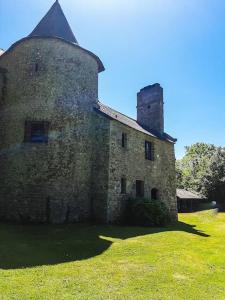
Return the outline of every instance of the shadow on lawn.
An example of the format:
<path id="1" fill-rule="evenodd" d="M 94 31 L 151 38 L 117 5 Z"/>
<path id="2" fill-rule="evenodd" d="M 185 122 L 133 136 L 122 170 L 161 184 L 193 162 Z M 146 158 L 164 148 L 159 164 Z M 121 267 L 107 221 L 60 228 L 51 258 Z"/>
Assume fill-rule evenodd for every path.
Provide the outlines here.
<path id="1" fill-rule="evenodd" d="M 101 254 L 111 246 L 113 242 L 103 238 L 106 237 L 120 239 L 124 240 L 129 238 L 168 231 L 181 231 L 205 237 L 210 237 L 203 232 L 195 229 L 195 225 L 191 225 L 179 222 L 177 224 L 162 228 L 128 227 L 89 225 L 66 225 L 62 226 L 40 225 L 12 225 L 0 224 L 0 269 L 12 269 L 27 268 L 36 266 L 51 265 L 62 263 L 82 260 L 94 257 Z"/>

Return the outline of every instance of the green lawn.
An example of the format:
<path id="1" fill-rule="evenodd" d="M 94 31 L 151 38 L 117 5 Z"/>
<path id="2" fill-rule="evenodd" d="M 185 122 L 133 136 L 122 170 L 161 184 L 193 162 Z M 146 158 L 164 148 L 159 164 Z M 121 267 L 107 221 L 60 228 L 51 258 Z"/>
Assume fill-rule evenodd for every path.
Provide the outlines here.
<path id="1" fill-rule="evenodd" d="M 30 299 L 76 299 L 100 299 L 104 300 L 111 299 L 148 300 L 179 299 L 197 300 L 202 299 L 225 299 L 225 214 L 216 214 L 212 211 L 193 214 L 180 214 L 178 225 L 165 228 L 150 228 L 78 225 L 52 226 L 39 225 L 31 226 L 10 225 L 0 224 L 0 300 L 7 299 L 25 300 Z"/>

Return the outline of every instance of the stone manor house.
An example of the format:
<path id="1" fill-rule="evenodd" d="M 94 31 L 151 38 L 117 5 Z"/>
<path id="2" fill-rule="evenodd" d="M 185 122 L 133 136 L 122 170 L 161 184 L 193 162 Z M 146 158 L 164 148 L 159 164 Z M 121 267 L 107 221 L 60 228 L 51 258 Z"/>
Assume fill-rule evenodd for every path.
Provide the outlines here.
<path id="1" fill-rule="evenodd" d="M 118 222 L 125 208 L 125 202 L 132 197 L 145 197 L 166 202 L 173 218 L 177 218 L 174 145 L 176 140 L 164 132 L 163 90 L 159 84 L 150 85 L 140 90 L 137 95 L 137 121 L 101 103 L 98 98 L 98 74 L 104 71 L 104 66 L 99 57 L 79 45 L 57 0 L 30 35 L 18 41 L 7 50 L 0 53 L 0 219 L 9 221 L 51 223 L 75 222 L 93 220 L 104 223 Z"/>

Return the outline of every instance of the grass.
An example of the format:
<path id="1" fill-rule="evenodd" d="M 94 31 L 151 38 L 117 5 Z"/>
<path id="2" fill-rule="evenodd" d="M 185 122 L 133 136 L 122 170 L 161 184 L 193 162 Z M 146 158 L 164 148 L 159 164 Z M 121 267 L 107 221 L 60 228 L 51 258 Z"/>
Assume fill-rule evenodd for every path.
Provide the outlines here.
<path id="1" fill-rule="evenodd" d="M 225 300 L 225 214 L 216 214 L 211 211 L 189 214 L 179 214 L 179 224 L 165 228 L 151 228 L 77 225 L 53 226 L 42 225 L 26 226 L 0 224 L 0 300 L 11 299 L 19 300 L 42 299 L 76 299 L 100 299 L 105 300 L 112 299 L 145 300 L 183 299 L 194 300 L 205 299 Z"/>

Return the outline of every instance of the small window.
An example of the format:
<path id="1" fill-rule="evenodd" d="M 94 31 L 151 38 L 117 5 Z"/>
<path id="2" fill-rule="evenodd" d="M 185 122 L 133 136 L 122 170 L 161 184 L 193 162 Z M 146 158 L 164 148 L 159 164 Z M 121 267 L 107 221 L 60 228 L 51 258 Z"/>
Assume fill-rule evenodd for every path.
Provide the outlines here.
<path id="1" fill-rule="evenodd" d="M 43 121 L 26 121 L 25 124 L 25 142 L 34 143 L 46 143 L 48 142 L 48 138 L 49 122 Z"/>
<path id="2" fill-rule="evenodd" d="M 138 180 L 136 182 L 136 197 L 143 198 L 144 196 L 144 181 Z"/>
<path id="3" fill-rule="evenodd" d="M 149 160 L 153 161 L 154 159 L 154 144 L 148 141 L 145 141 L 145 157 L 148 161 Z"/>
<path id="4" fill-rule="evenodd" d="M 158 200 L 159 198 L 159 191 L 155 188 L 154 187 L 151 191 L 151 199 L 154 200 Z"/>
<path id="5" fill-rule="evenodd" d="M 127 186 L 126 178 L 121 178 L 121 194 L 126 194 L 126 190 Z"/>
<path id="6" fill-rule="evenodd" d="M 127 148 L 127 134 L 123 132 L 122 135 L 122 146 L 123 148 Z"/>
<path id="7" fill-rule="evenodd" d="M 39 64 L 37 62 L 35 65 L 35 72 L 38 72 L 39 68 Z"/>

